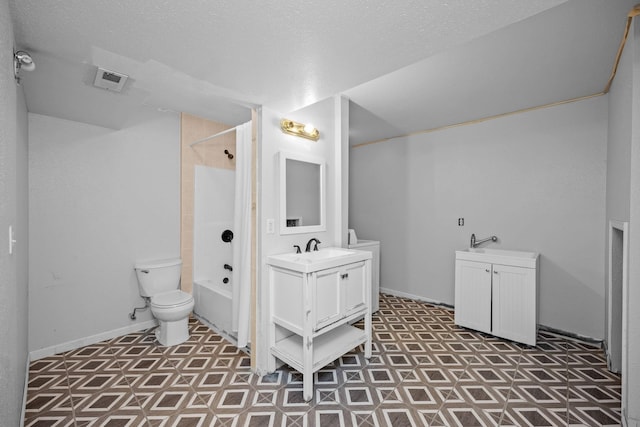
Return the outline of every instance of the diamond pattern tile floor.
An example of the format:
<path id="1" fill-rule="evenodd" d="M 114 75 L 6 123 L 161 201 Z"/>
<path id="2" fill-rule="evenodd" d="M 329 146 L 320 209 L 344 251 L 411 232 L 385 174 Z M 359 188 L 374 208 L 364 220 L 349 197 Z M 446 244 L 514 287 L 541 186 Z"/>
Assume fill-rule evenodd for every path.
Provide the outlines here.
<path id="1" fill-rule="evenodd" d="M 388 295 L 381 295 L 380 310 L 373 318 L 373 357 L 367 361 L 357 349 L 338 359 L 315 374 L 313 401 L 302 400 L 302 376 L 287 366 L 261 378 L 250 371 L 248 356 L 195 319 L 190 319 L 191 338 L 180 346 L 160 347 L 151 334 L 135 333 L 36 361 L 30 364 L 25 426 L 291 426 L 527 426 L 620 425 L 621 377 L 609 372 L 601 349 L 543 332 L 539 334 L 537 347 L 532 348 L 457 327 L 453 322 L 453 310 Z"/>

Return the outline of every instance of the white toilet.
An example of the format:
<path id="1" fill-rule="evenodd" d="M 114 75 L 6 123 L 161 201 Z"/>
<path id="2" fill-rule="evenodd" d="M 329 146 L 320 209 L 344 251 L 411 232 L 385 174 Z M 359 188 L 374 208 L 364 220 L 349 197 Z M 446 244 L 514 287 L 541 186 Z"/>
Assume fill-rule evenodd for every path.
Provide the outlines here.
<path id="1" fill-rule="evenodd" d="M 167 260 L 152 261 L 136 264 L 135 268 L 141 297 L 150 299 L 151 314 L 159 321 L 159 326 L 155 333 L 158 341 L 161 345 L 170 346 L 179 344 L 189 339 L 188 322 L 188 317 L 194 307 L 194 299 L 192 295 L 179 289 L 182 263 L 181 259 L 169 259 Z"/>

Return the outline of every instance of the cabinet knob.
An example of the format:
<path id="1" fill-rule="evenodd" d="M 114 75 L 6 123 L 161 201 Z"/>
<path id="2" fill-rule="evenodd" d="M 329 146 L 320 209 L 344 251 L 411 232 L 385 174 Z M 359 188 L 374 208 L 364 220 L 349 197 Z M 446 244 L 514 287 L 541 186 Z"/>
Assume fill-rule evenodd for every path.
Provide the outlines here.
<path id="1" fill-rule="evenodd" d="M 493 272 L 494 274 L 498 274 L 498 271 L 494 270 Z"/>
<path id="2" fill-rule="evenodd" d="M 344 273 L 346 274 L 342 274 L 341 277 L 343 279 L 349 278 L 347 277 L 349 276 L 348 273 Z"/>
<path id="3" fill-rule="evenodd" d="M 488 273 L 490 273 L 490 270 L 488 269 L 484 270 Z"/>

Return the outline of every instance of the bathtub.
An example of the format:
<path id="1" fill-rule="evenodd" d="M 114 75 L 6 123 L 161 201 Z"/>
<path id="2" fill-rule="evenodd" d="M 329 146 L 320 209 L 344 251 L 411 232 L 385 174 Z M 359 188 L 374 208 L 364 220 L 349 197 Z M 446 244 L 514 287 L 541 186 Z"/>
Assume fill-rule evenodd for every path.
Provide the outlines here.
<path id="1" fill-rule="evenodd" d="M 195 303 L 194 310 L 194 314 L 203 320 L 216 331 L 228 336 L 235 337 L 236 335 L 232 330 L 232 292 L 231 283 L 214 283 L 209 280 L 198 280 L 193 282 L 193 292 Z"/>

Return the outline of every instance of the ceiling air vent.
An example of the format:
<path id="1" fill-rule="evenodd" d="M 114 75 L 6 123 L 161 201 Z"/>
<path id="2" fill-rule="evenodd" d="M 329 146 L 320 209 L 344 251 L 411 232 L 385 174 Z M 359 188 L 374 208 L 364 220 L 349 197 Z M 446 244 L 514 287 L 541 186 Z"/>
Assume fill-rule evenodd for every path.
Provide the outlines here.
<path id="1" fill-rule="evenodd" d="M 94 82 L 94 86 L 116 92 L 121 92 L 124 85 L 128 78 L 127 75 L 108 70 L 98 67 L 96 75 Z"/>

